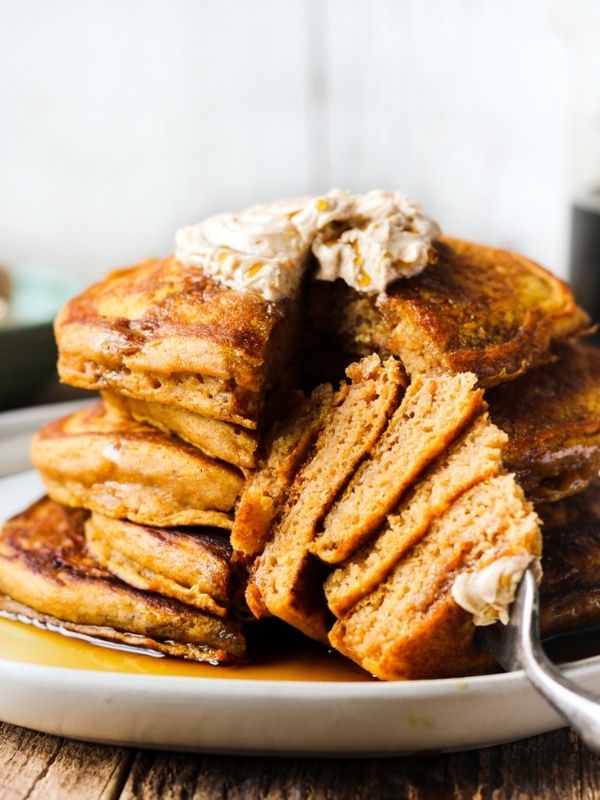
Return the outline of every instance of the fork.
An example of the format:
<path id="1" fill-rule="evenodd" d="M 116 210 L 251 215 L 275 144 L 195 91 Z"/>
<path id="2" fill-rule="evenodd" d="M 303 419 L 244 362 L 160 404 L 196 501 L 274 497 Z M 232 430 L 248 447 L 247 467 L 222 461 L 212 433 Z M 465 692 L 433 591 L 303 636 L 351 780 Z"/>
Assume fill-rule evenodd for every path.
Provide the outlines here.
<path id="1" fill-rule="evenodd" d="M 483 648 L 488 651 L 505 670 L 510 671 L 521 668 L 532 685 L 579 735 L 588 747 L 595 752 L 600 752 L 600 696 L 582 688 L 564 676 L 547 657 L 542 647 L 539 630 L 539 595 L 533 571 L 531 567 L 524 572 L 510 610 L 510 619 L 507 625 L 500 623 L 478 629 L 478 639 Z"/>

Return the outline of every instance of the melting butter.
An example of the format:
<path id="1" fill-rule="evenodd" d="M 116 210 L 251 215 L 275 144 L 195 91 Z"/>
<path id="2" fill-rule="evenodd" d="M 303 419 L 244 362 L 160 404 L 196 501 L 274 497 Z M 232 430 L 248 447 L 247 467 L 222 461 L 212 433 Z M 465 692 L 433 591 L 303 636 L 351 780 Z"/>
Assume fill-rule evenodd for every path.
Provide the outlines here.
<path id="1" fill-rule="evenodd" d="M 500 621 L 507 625 L 509 621 L 509 608 L 514 599 L 518 585 L 526 569 L 534 560 L 539 571 L 539 560 L 528 552 L 515 555 L 500 557 L 479 570 L 460 574 L 455 580 L 452 587 L 452 595 L 457 604 L 473 615 L 475 625 L 484 626 Z"/>
<path id="2" fill-rule="evenodd" d="M 332 281 L 340 278 L 358 291 L 382 294 L 393 280 L 418 274 L 430 262 L 432 241 L 440 232 L 438 225 L 422 214 L 419 206 L 399 193 L 379 190 L 359 195 L 336 189 L 320 197 L 304 196 L 251 207 L 241 212 L 215 215 L 198 224 L 180 229 L 176 234 L 176 258 L 185 265 L 198 267 L 222 284 L 241 292 L 251 292 L 261 295 L 266 301 L 277 301 L 293 295 L 300 285 L 310 252 L 315 256 L 317 263 L 316 280 Z"/>

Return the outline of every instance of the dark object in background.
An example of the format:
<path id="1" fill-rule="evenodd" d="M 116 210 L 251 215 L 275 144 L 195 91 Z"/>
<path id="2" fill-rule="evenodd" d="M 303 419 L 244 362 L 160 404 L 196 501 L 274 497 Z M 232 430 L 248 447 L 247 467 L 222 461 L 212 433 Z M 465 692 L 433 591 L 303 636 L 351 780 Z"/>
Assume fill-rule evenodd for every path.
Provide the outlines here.
<path id="1" fill-rule="evenodd" d="M 76 396 L 71 389 L 68 393 L 58 387 L 58 380 L 56 372 L 57 351 L 54 339 L 52 320 L 60 306 L 79 289 L 79 282 L 59 270 L 43 265 L 22 265 L 14 268 L 10 274 L 5 270 L 0 271 L 0 411 L 26 405 L 62 401 Z"/>
<path id="2" fill-rule="evenodd" d="M 57 356 L 51 321 L 37 323 L 8 325 L 0 328 L 0 411 L 29 402 L 35 391 L 41 389 L 55 373 Z"/>
<path id="3" fill-rule="evenodd" d="M 572 207 L 570 255 L 570 279 L 577 302 L 590 314 L 593 322 L 600 322 L 600 186 L 580 200 L 575 201 Z M 596 341 L 600 340 L 600 336 L 596 334 Z"/>

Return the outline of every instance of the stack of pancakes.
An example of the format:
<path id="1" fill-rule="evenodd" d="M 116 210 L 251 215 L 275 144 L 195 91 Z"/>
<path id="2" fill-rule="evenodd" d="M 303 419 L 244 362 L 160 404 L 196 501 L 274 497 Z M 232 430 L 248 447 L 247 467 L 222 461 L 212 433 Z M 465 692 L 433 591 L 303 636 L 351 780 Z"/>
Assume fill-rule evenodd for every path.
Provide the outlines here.
<path id="1" fill-rule="evenodd" d="M 233 564 L 228 532 L 232 525 L 234 505 L 249 471 L 254 467 L 258 423 L 273 376 L 283 373 L 295 313 L 219 287 L 196 269 L 186 269 L 171 258 L 115 273 L 66 305 L 56 321 L 60 377 L 72 385 L 102 392 L 102 402 L 46 426 L 34 439 L 31 458 L 43 477 L 49 497 L 7 525 L 0 549 L 0 587 L 12 600 L 32 609 L 29 616 L 44 615 L 111 640 L 138 639 L 146 646 L 196 659 L 217 662 L 244 658 L 245 638 L 240 622 L 246 613 L 238 585 L 242 577 Z"/>
<path id="2" fill-rule="evenodd" d="M 35 437 L 32 453 L 49 495 L 7 523 L 0 539 L 0 612 L 174 655 L 217 663 L 245 659 L 245 629 L 250 612 L 258 620 L 271 614 L 344 653 L 381 678 L 392 679 L 466 674 L 490 667 L 474 643 L 473 615 L 458 604 L 452 589 L 458 579 L 506 559 L 538 560 L 541 551 L 540 522 L 568 512 L 571 494 L 594 515 L 592 483 L 600 468 L 600 352 L 575 340 L 590 324 L 564 283 L 520 256 L 443 237 L 435 243 L 436 259 L 419 276 L 394 283 L 384 298 L 362 294 L 341 283 L 306 282 L 297 298 L 274 303 L 221 286 L 199 270 L 166 258 L 114 273 L 67 304 L 56 320 L 60 376 L 66 383 L 102 392 L 102 402 L 47 426 Z M 577 604 L 576 578 L 560 601 L 556 591 L 546 627 L 562 625 Z"/>
<path id="3" fill-rule="evenodd" d="M 472 373 L 415 377 L 406 388 L 398 361 L 371 355 L 349 369 L 350 382 L 330 404 L 310 450 L 288 475 L 286 499 L 252 568 L 246 598 L 256 616 L 277 615 L 310 636 L 329 643 L 379 677 L 390 679 L 452 675 L 477 670 L 481 665 L 474 648 L 472 618 L 454 602 L 449 588 L 459 575 L 505 557 L 539 557 L 541 546 L 538 521 L 515 479 L 503 469 L 502 450 L 507 438 L 490 420 L 482 394 Z M 252 519 L 251 507 L 262 505 L 257 485 L 268 498 L 276 493 L 264 477 L 275 474 L 282 449 L 276 438 L 261 469 L 242 495 L 232 538 L 239 549 L 251 538 L 244 519 Z"/>
<path id="4" fill-rule="evenodd" d="M 232 533 L 233 546 L 246 553 L 252 565 L 246 595 L 255 616 L 277 615 L 313 638 L 327 642 L 382 679 L 456 676 L 489 669 L 490 658 L 477 650 L 472 614 L 458 604 L 452 588 L 465 576 L 509 559 L 523 565 L 539 559 L 548 505 L 560 500 L 568 508 L 571 494 L 586 504 L 595 487 L 578 496 L 597 476 L 600 464 L 600 351 L 576 341 L 589 323 L 565 284 L 522 257 L 445 238 L 437 243 L 438 262 L 415 278 L 396 282 L 383 300 L 359 295 L 342 284 L 310 286 L 310 319 L 330 354 L 373 352 L 399 358 L 382 362 L 371 354 L 352 366 L 337 396 L 313 394 L 302 411 L 274 424 L 259 468 L 242 493 Z M 556 583 L 560 570 L 556 538 L 548 534 L 547 584 Z M 546 632 L 561 628 L 568 617 L 556 604 L 544 614 Z M 563 600 L 573 619 L 579 619 L 576 576 Z M 517 585 L 503 574 L 509 598 Z M 401 363 L 405 370 L 392 381 L 389 373 Z"/>

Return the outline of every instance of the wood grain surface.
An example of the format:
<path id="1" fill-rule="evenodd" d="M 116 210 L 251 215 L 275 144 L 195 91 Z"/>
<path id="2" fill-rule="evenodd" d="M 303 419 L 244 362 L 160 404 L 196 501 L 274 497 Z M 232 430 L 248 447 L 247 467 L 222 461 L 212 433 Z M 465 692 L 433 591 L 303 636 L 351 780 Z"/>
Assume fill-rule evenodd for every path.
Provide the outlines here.
<path id="1" fill-rule="evenodd" d="M 575 735 L 565 730 L 502 746 L 461 753 L 404 758 L 368 759 L 309 759 L 208 756 L 91 745 L 55 737 L 0 723 L 0 800 L 178 800 L 243 800 L 255 798 L 276 800 L 432 800 L 472 798 L 498 800 L 503 798 L 548 800 L 570 798 L 589 800 L 600 797 L 600 759 L 588 751 Z"/>

